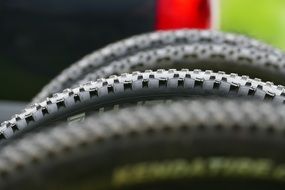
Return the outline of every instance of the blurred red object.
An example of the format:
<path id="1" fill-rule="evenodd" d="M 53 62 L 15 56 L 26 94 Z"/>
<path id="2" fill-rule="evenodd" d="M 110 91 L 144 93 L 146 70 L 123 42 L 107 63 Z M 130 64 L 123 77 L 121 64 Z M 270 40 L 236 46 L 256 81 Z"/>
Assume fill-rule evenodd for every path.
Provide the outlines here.
<path id="1" fill-rule="evenodd" d="M 210 4 L 208 0 L 157 0 L 156 23 L 156 29 L 159 30 L 175 29 L 184 28 L 189 28 L 206 29 L 210 27 Z"/>

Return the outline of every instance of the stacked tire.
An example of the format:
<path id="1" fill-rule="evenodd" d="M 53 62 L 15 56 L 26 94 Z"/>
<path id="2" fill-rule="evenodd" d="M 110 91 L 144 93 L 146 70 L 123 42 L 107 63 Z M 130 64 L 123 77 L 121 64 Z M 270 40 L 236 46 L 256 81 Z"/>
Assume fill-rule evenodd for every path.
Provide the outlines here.
<path id="1" fill-rule="evenodd" d="M 285 110 L 284 106 L 285 92 L 283 85 L 285 81 L 285 54 L 281 51 L 261 42 L 243 36 L 215 31 L 177 30 L 139 35 L 110 45 L 92 53 L 65 70 L 53 80 L 35 97 L 27 108 L 1 124 L 0 133 L 1 142 L 0 153 L 0 186 L 4 189 L 78 189 L 186 189 L 192 188 L 235 189 L 248 188 L 255 189 L 284 188 L 285 176 L 284 148 L 285 142 Z"/>

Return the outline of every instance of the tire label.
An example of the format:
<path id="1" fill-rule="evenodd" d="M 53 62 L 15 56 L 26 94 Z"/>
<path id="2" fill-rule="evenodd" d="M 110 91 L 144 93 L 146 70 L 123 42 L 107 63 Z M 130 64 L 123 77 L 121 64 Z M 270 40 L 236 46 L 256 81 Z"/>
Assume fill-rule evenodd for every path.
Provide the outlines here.
<path id="1" fill-rule="evenodd" d="M 172 180 L 186 178 L 202 178 L 218 177 L 233 178 L 237 177 L 239 178 L 264 179 L 281 181 L 285 181 L 285 164 L 275 164 L 272 160 L 268 159 L 235 158 L 217 157 L 212 157 L 208 158 L 197 158 L 189 161 L 182 159 L 158 162 L 144 162 L 123 166 L 115 169 L 112 178 L 112 182 L 114 186 L 118 186 L 131 185 L 163 180 Z"/>

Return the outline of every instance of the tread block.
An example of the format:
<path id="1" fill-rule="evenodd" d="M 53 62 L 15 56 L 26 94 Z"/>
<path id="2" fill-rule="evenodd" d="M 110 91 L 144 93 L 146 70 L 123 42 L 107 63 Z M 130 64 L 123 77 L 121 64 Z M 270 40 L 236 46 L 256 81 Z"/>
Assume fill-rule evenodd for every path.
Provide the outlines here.
<path id="1" fill-rule="evenodd" d="M 194 88 L 202 88 L 203 86 L 204 80 L 199 78 L 196 78 L 194 81 Z"/>
<path id="2" fill-rule="evenodd" d="M 27 123 L 28 124 L 35 121 L 32 115 L 28 115 L 30 116 L 25 117 L 25 119 Z"/>

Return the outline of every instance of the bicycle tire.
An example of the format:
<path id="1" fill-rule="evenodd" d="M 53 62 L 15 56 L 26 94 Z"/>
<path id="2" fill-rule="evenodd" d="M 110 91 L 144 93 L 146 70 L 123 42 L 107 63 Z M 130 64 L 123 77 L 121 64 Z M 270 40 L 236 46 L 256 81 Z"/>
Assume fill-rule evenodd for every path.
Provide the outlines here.
<path id="1" fill-rule="evenodd" d="M 236 74 L 226 74 L 222 72 L 203 71 L 199 70 L 190 71 L 186 69 L 179 71 L 173 69 L 165 70 L 161 70 L 155 71 L 135 72 L 131 74 L 124 74 L 120 76 L 112 76 L 106 79 L 102 78 L 94 82 L 90 82 L 73 89 L 67 89 L 61 93 L 54 94 L 53 97 L 47 99 L 41 103 L 37 103 L 27 108 L 21 113 L 14 116 L 9 120 L 1 124 L 0 131 L 0 140 L 2 141 L 13 136 L 16 133 L 25 129 L 27 130 L 49 123 L 55 120 L 65 119 L 79 113 L 97 110 L 101 108 L 112 108 L 116 105 L 135 104 L 140 101 L 153 100 L 153 99 L 160 100 L 172 98 L 191 97 L 199 95 L 204 96 L 214 95 L 232 97 L 250 97 L 262 100 L 271 101 L 277 104 L 283 104 L 285 99 L 284 87 L 280 85 L 277 86 L 270 82 L 263 82 L 259 79 L 251 79 L 247 76 L 239 76 Z"/>
<path id="2" fill-rule="evenodd" d="M 189 44 L 194 43 L 210 43 L 217 44 L 224 43 L 229 45 L 245 47 L 251 47 L 261 51 L 265 51 L 273 55 L 277 56 L 279 60 L 284 59 L 284 53 L 277 49 L 256 40 L 251 39 L 241 35 L 237 35 L 215 31 L 184 30 L 179 30 L 175 31 L 166 31 L 156 32 L 135 36 L 125 40 L 109 45 L 104 48 L 86 56 L 82 59 L 70 67 L 66 69 L 42 89 L 40 93 L 36 95 L 32 102 L 37 102 L 42 100 L 52 94 L 60 91 L 71 86 L 77 81 L 83 78 L 88 73 L 93 70 L 105 65 L 111 61 L 120 59 L 126 56 L 129 56 L 137 52 L 153 49 L 167 45 Z"/>
<path id="3" fill-rule="evenodd" d="M 265 52 L 255 51 L 254 49 L 231 46 L 223 44 L 214 45 L 212 44 L 194 44 L 190 45 L 170 46 L 160 48 L 153 50 L 140 52 L 131 56 L 112 62 L 105 66 L 103 66 L 88 74 L 80 81 L 75 82 L 72 86 L 84 83 L 88 81 L 94 81 L 98 79 L 107 77 L 111 75 L 137 71 L 142 71 L 150 69 L 153 70 L 161 68 L 166 69 L 180 69 L 185 68 L 190 69 L 207 69 L 216 71 L 222 70 L 229 73 L 231 72 L 248 75 L 266 80 L 283 84 L 285 81 L 285 60 L 278 60 L 278 57 L 269 54 Z"/>
<path id="4" fill-rule="evenodd" d="M 82 124 L 72 127 L 65 125 L 25 136 L 0 150 L 0 182 L 1 189 L 9 189 L 15 187 L 22 187 L 22 189 L 95 189 L 153 189 L 161 187 L 168 189 L 173 187 L 171 182 L 176 182 L 174 187 L 188 187 L 219 189 L 233 187 L 230 189 L 237 189 L 247 187 L 265 189 L 283 189 L 285 180 L 284 153 L 284 135 L 285 107 L 280 105 L 275 106 L 268 103 L 245 101 L 229 101 L 197 100 L 199 101 L 182 102 L 143 107 L 126 108 L 117 112 L 108 112 L 98 116 L 91 116 Z M 188 165 L 194 162 L 194 165 Z"/>

